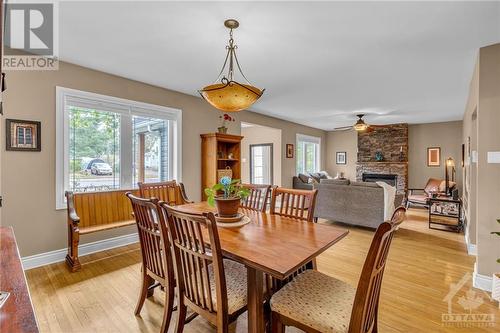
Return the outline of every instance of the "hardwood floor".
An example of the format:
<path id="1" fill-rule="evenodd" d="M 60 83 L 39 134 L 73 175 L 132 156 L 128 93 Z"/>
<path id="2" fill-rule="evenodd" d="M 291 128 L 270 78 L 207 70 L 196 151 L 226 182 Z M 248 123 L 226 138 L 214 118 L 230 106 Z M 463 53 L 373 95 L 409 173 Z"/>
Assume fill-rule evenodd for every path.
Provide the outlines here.
<path id="1" fill-rule="evenodd" d="M 135 317 L 133 313 L 140 286 L 140 251 L 138 245 L 132 245 L 79 258 L 84 266 L 80 272 L 70 273 L 63 262 L 26 271 L 29 286 L 41 332 L 159 332 L 162 316 L 162 293 L 158 291 L 152 299 L 146 301 L 140 317 Z M 443 326 L 441 319 L 442 314 L 448 313 L 448 305 L 444 300 L 452 283 L 458 283 L 466 273 L 472 274 L 475 258 L 467 255 L 463 234 L 428 229 L 426 211 L 411 208 L 408 213 L 408 220 L 403 223 L 393 242 L 386 269 L 380 300 L 379 332 L 498 332 L 500 328 L 500 312 L 496 304 L 488 298 L 487 294 L 475 289 L 477 297 L 482 297 L 485 302 L 471 313 L 495 314 L 496 323 L 490 327 L 475 327 Z M 351 230 L 349 235 L 318 258 L 318 270 L 356 286 L 373 233 L 369 230 L 341 225 Z M 216 332 L 204 319 L 199 317 L 185 327 L 185 332 Z M 456 314 L 469 312 L 460 305 L 459 298 L 464 297 L 471 286 L 470 278 L 452 300 L 452 311 Z M 236 324 L 231 326 L 231 332 L 247 332 L 246 315 L 242 315 Z M 173 331 L 175 318 L 169 330 Z M 293 328 L 286 332 L 297 332 Z"/>

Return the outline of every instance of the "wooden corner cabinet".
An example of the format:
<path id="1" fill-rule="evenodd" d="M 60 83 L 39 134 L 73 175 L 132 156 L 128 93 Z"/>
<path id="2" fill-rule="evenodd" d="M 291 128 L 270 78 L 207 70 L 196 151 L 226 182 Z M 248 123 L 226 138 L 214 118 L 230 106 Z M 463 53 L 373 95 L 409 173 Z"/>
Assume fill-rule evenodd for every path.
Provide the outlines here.
<path id="1" fill-rule="evenodd" d="M 202 144 L 202 169 L 202 186 L 201 190 L 202 194 L 202 199 L 206 200 L 204 189 L 212 186 L 219 181 L 219 176 L 230 172 L 233 179 L 241 179 L 241 144 L 242 136 L 233 135 L 218 133 L 209 133 L 207 134 L 201 134 Z M 225 169 L 225 173 L 221 171 Z"/>

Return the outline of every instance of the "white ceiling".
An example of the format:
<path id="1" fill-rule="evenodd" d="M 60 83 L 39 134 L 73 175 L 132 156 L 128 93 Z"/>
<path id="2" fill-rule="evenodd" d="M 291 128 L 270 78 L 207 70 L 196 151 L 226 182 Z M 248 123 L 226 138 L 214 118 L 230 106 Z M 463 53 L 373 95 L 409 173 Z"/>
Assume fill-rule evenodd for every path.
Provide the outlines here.
<path id="1" fill-rule="evenodd" d="M 224 59 L 228 34 L 222 23 L 227 18 L 237 18 L 241 25 L 234 33 L 240 62 L 247 77 L 257 86 L 266 89 L 264 96 L 252 107 L 253 111 L 327 130 L 354 123 L 356 113 L 367 113 L 366 122 L 378 124 L 402 122 L 417 123 L 459 120 L 463 114 L 470 80 L 478 47 L 500 42 L 500 2 L 221 2 L 217 3 L 199 2 L 61 2 L 59 8 L 59 38 L 60 58 L 65 61 L 197 96 L 197 89 L 215 80 Z"/>

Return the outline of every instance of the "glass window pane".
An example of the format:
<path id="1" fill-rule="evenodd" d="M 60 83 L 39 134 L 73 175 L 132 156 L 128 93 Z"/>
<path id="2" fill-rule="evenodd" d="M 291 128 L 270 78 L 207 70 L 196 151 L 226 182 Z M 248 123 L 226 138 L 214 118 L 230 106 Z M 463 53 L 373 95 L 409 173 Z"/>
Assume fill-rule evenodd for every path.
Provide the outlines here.
<path id="1" fill-rule="evenodd" d="M 138 116 L 133 116 L 133 125 L 134 169 L 134 185 L 138 182 L 158 182 L 170 179 L 169 170 L 169 160 L 168 156 L 169 152 L 169 121 L 167 120 Z"/>
<path id="2" fill-rule="evenodd" d="M 70 136 L 69 141 L 69 189 L 76 192 L 95 191 L 117 189 L 120 187 L 120 164 L 119 160 L 120 144 L 120 115 L 115 113 L 75 107 L 69 107 L 69 132 Z"/>

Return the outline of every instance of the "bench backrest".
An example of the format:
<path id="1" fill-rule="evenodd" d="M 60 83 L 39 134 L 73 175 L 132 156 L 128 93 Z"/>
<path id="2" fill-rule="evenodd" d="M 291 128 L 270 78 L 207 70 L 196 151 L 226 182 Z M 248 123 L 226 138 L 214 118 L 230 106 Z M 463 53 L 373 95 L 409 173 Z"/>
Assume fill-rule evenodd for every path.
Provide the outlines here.
<path id="1" fill-rule="evenodd" d="M 66 192 L 66 196 L 69 210 L 71 204 L 80 220 L 78 224 L 80 228 L 113 223 L 117 222 L 134 220 L 132 207 L 129 199 L 127 198 L 126 193 L 130 192 L 135 195 L 138 195 L 138 190 L 132 190 L 121 190 L 90 192 L 84 192 L 80 193 Z"/>
<path id="2" fill-rule="evenodd" d="M 140 196 L 147 199 L 152 198 L 156 198 L 167 203 L 168 205 L 173 206 L 185 204 L 189 202 L 186 196 L 184 188 L 182 183 L 178 183 L 174 180 L 170 181 L 161 182 L 153 183 L 143 183 L 139 182 L 138 185 L 140 192 Z"/>

